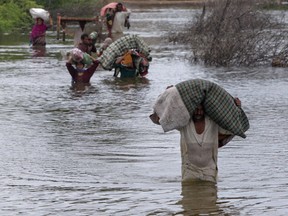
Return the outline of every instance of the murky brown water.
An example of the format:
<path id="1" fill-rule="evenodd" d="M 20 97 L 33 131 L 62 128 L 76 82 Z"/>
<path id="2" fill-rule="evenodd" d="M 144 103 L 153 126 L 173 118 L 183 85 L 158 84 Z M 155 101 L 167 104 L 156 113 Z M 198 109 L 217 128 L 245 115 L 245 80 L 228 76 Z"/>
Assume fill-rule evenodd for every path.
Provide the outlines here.
<path id="1" fill-rule="evenodd" d="M 11 45 L 9 38 L 2 39 L 0 48 L 0 179 L 0 215 L 7 215 L 124 215 L 217 215 L 288 215 L 288 182 L 287 178 L 288 146 L 287 132 L 288 128 L 288 76 L 287 69 L 267 68 L 211 68 L 189 65 L 183 58 L 187 52 L 181 46 L 169 44 L 162 37 L 170 29 L 174 29 L 182 25 L 193 12 L 186 9 L 135 9 L 131 17 L 131 28 L 127 33 L 140 35 L 151 45 L 153 60 L 146 80 L 125 82 L 112 78 L 113 72 L 98 70 L 91 80 L 92 86 L 84 90 L 71 89 L 70 78 L 60 53 L 70 50 L 73 46 L 73 41 L 69 40 L 64 44 L 52 36 L 48 41 L 47 49 L 43 52 L 30 49 L 25 35 Z M 219 181 L 217 185 L 202 183 L 186 186 L 181 186 L 179 134 L 175 131 L 164 134 L 161 128 L 151 123 L 148 117 L 155 99 L 167 86 L 190 78 L 199 78 L 208 79 L 221 85 L 234 95 L 240 98 L 250 120 L 251 126 L 246 139 L 236 138 L 219 152 Z"/>

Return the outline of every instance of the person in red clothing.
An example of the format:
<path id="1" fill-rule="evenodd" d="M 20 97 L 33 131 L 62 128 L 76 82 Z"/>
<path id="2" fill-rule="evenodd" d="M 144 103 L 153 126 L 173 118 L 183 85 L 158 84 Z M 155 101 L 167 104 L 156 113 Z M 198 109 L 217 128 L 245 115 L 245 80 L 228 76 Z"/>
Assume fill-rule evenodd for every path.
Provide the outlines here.
<path id="1" fill-rule="evenodd" d="M 43 19 L 39 17 L 37 18 L 36 19 L 36 23 L 33 27 L 30 36 L 30 44 L 34 46 L 45 46 L 46 44 L 45 36 L 46 34 L 46 30 L 50 27 L 45 24 Z"/>
<path id="2" fill-rule="evenodd" d="M 66 63 L 66 66 L 72 78 L 72 84 L 75 83 L 90 83 L 90 80 L 97 68 L 99 64 L 99 61 L 91 56 L 90 56 L 93 62 L 92 65 L 87 68 L 83 67 L 85 66 L 83 62 L 82 61 L 78 62 L 75 62 L 75 68 L 72 64 L 73 61 L 71 56 L 68 60 Z"/>

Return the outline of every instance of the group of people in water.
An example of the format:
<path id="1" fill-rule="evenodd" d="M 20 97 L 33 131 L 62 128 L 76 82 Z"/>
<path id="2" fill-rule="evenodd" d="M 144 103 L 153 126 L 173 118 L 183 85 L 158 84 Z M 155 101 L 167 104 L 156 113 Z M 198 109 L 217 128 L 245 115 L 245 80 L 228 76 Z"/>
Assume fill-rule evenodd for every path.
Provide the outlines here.
<path id="1" fill-rule="evenodd" d="M 66 63 L 66 66 L 72 78 L 72 83 L 90 83 L 90 80 L 97 68 L 99 64 L 99 60 L 97 58 L 101 56 L 104 50 L 112 43 L 112 39 L 109 37 L 106 38 L 101 46 L 98 51 L 95 45 L 98 36 L 98 32 L 93 32 L 89 34 L 85 33 L 84 32 L 81 36 L 81 40 L 79 44 L 78 44 L 76 48 L 77 48 L 80 54 L 80 56 L 76 54 L 71 53 L 67 54 L 69 55 L 68 59 Z M 85 59 L 84 55 L 88 58 L 89 59 Z"/>
<path id="2" fill-rule="evenodd" d="M 30 45 L 37 46 L 45 46 L 46 44 L 46 40 L 45 38 L 47 29 L 51 26 L 45 24 L 45 21 L 41 15 L 37 17 L 36 17 L 34 26 L 33 27 L 31 31 L 30 38 Z M 108 33 L 108 37 L 112 38 L 112 27 L 116 25 L 121 25 L 121 23 L 115 23 L 116 15 L 120 13 L 121 12 L 126 12 L 128 11 L 126 7 L 121 3 L 117 3 L 114 8 L 106 7 L 108 8 L 103 7 L 104 10 L 105 8 L 103 15 L 102 13 L 103 22 L 105 23 Z M 130 24 L 129 17 L 130 12 L 125 15 L 124 20 L 124 26 L 128 28 L 129 29 L 130 28 Z"/>
<path id="3" fill-rule="evenodd" d="M 71 75 L 73 79 L 73 83 L 89 83 L 91 78 L 100 62 L 98 60 L 113 41 L 110 37 L 107 37 L 98 49 L 96 48 L 95 43 L 97 39 L 97 32 L 93 32 L 89 34 L 85 33 L 81 34 L 81 40 L 75 49 L 72 50 L 69 54 L 69 58 L 66 64 L 67 68 Z M 144 77 L 148 72 L 149 63 L 146 57 L 136 50 L 131 48 L 132 49 L 126 49 L 121 55 L 117 55 L 114 60 L 113 64 L 114 72 L 114 76 L 117 77 L 120 73 L 120 78 L 127 78 Z M 75 64 L 76 70 L 72 70 L 71 65 Z M 116 51 L 112 49 L 110 52 Z M 81 77 L 85 75 L 85 78 Z M 75 72 L 78 71 L 78 73 Z"/>
<path id="4" fill-rule="evenodd" d="M 205 98 L 196 105 L 193 109 L 190 107 L 192 98 L 190 97 L 191 89 L 201 86 L 213 85 L 208 82 L 200 80 L 201 85 L 196 83 L 200 81 L 193 81 L 193 80 L 174 86 L 170 86 L 158 97 L 153 109 L 153 114 L 149 115 L 152 122 L 162 126 L 164 132 L 174 129 L 179 130 L 181 137 L 180 141 L 182 162 L 182 181 L 185 182 L 202 180 L 216 183 L 218 170 L 217 161 L 218 149 L 230 141 L 236 134 L 219 126 L 218 122 L 208 116 L 205 110 L 209 107 L 205 103 Z M 99 59 L 105 51 L 113 42 L 111 38 L 114 15 L 124 10 L 123 5 L 119 2 L 114 10 L 107 10 L 106 17 L 106 23 L 108 32 L 108 36 L 104 41 L 102 45 L 97 49 L 95 44 L 98 36 L 98 32 L 82 33 L 80 42 L 75 48 L 77 49 L 74 54 L 70 53 L 66 63 L 66 67 L 72 78 L 72 83 L 90 83 L 90 80 L 100 63 Z M 36 24 L 31 31 L 30 40 L 32 45 L 40 45 L 45 46 L 45 33 L 48 27 L 41 18 L 36 18 Z M 125 53 L 115 59 L 115 67 L 124 70 L 129 74 L 129 68 L 134 68 L 133 56 L 142 56 L 136 50 L 128 49 Z M 241 117 L 246 124 L 244 132 L 249 129 L 249 123 L 247 118 L 241 108 L 241 102 L 238 98 L 234 98 L 229 103 L 236 113 L 242 113 Z M 176 126 L 168 128 L 169 124 L 183 123 L 183 121 L 187 122 L 179 128 Z M 124 23 L 129 29 L 130 25 L 128 18 Z M 223 102 L 221 97 L 215 97 L 221 101 L 215 101 L 220 104 Z M 144 77 L 147 73 L 147 67 L 146 70 L 141 71 Z M 175 121 L 170 117 L 175 115 Z M 229 94 L 227 101 L 231 99 Z M 135 71 L 131 73 L 135 76 Z M 115 70 L 115 76 L 118 76 Z M 206 92 L 207 88 L 202 90 Z"/>
<path id="5" fill-rule="evenodd" d="M 83 33 L 81 36 L 81 40 L 77 45 L 76 43 L 76 48 L 82 51 L 85 55 L 87 62 L 84 58 L 76 59 L 71 55 L 70 55 L 66 64 L 68 70 L 72 77 L 73 82 L 89 83 L 90 79 L 93 75 L 99 64 L 97 58 L 101 56 L 106 48 L 113 42 L 112 37 L 112 28 L 114 24 L 115 17 L 117 13 L 125 11 L 127 12 L 127 8 L 121 3 L 117 3 L 113 8 L 103 7 L 105 13 L 104 14 L 103 20 L 106 25 L 108 33 L 108 37 L 104 40 L 100 47 L 96 48 L 96 42 L 99 35 L 96 31 L 89 33 L 91 34 Z M 46 43 L 46 32 L 50 25 L 46 25 L 44 19 L 40 16 L 35 19 L 36 22 L 32 29 L 30 36 L 30 45 L 34 47 L 45 47 Z M 133 67 L 132 63 L 131 50 L 127 50 L 127 53 L 124 54 L 126 62 L 129 59 L 130 63 L 129 67 Z M 129 16 L 126 16 L 124 25 L 129 29 L 130 27 Z M 121 66 L 121 62 L 124 62 L 124 60 L 119 61 L 119 57 L 115 62 L 119 66 Z M 89 73 L 84 73 L 85 70 Z M 128 59 L 127 56 L 131 56 Z M 121 70 L 125 70 L 122 67 Z"/>

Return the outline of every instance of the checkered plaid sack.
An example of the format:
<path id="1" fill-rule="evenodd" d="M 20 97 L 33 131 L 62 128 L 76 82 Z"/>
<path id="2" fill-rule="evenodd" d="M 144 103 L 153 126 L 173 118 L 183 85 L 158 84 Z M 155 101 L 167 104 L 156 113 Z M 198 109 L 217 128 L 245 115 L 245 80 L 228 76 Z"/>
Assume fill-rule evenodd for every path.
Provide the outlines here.
<path id="1" fill-rule="evenodd" d="M 101 64 L 104 69 L 109 70 L 113 69 L 113 65 L 116 58 L 122 55 L 127 52 L 128 49 L 136 49 L 146 57 L 150 56 L 149 55 L 150 50 L 147 44 L 140 38 L 136 35 L 129 35 L 120 38 L 112 43 L 108 47 L 103 53 L 99 59 L 99 60 Z"/>
<path id="2" fill-rule="evenodd" d="M 204 107 L 206 114 L 215 122 L 221 127 L 229 131 L 234 134 L 244 138 L 247 136 L 244 134 L 249 128 L 249 121 L 246 115 L 242 109 L 236 106 L 234 99 L 228 92 L 216 84 L 207 80 L 195 79 L 190 80 L 179 83 L 175 86 L 177 89 L 191 117 L 192 117 L 194 111 L 199 104 L 202 103 Z"/>

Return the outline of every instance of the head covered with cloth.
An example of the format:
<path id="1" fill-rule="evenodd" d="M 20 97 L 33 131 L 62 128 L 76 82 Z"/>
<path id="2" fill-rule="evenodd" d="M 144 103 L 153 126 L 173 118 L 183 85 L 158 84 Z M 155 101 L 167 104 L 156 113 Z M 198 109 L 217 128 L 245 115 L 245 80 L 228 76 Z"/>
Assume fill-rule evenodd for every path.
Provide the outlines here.
<path id="1" fill-rule="evenodd" d="M 153 123 L 160 124 L 165 132 L 176 129 L 180 132 L 180 144 L 182 167 L 181 165 L 182 175 L 182 183 L 188 183 L 196 181 L 207 181 L 216 183 L 218 174 L 218 149 L 225 145 L 232 140 L 235 135 L 245 138 L 245 132 L 249 127 L 249 122 L 244 112 L 241 107 L 241 102 L 239 98 L 234 98 L 225 90 L 216 84 L 207 80 L 197 79 L 191 79 L 169 87 L 158 97 L 153 107 L 153 114 L 149 116 Z"/>
<path id="2" fill-rule="evenodd" d="M 198 79 L 191 79 L 177 84 L 173 87 L 166 89 L 157 99 L 153 107 L 153 110 L 159 118 L 159 122 L 165 132 L 175 129 L 180 129 L 188 124 L 193 115 L 194 112 L 199 105 L 203 105 L 206 115 L 210 117 L 217 124 L 224 129 L 243 138 L 246 137 L 245 133 L 249 128 L 249 121 L 243 110 L 235 105 L 234 98 L 224 89 L 215 83 L 206 80 Z"/>

